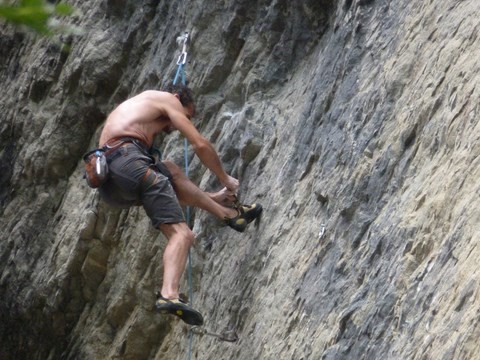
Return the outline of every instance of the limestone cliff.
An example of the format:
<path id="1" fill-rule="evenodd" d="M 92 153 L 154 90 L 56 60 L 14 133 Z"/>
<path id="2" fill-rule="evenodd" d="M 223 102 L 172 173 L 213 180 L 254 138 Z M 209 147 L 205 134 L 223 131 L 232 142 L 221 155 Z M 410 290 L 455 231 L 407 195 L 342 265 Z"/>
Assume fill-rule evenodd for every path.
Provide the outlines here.
<path id="1" fill-rule="evenodd" d="M 0 39 L 0 160 L 0 359 L 367 359 L 476 359 L 480 353 L 478 239 L 480 182 L 479 33 L 480 4 L 477 0 L 409 1 L 356 0 L 254 1 L 72 0 L 79 12 L 72 20 L 85 34 L 46 40 L 2 24 Z M 180 321 L 154 313 L 154 293 L 161 281 L 164 237 L 151 227 L 143 209 L 117 210 L 106 206 L 82 179 L 82 154 L 95 146 L 104 119 L 116 104 L 142 90 L 159 87 L 173 79 L 179 48 L 175 39 L 185 31 L 191 32 L 186 75 L 198 98 L 197 126 L 216 146 L 228 171 L 241 180 L 241 200 L 262 203 L 265 209 L 261 223 L 240 235 L 203 212 L 195 211 L 192 221 L 199 242 L 193 250 L 193 303 L 204 313 L 209 331 L 235 330 L 240 340 L 228 344 L 212 337 L 193 335 L 190 351 L 187 328 Z M 219 184 L 191 153 L 191 178 L 205 189 L 217 189 Z M 162 140 L 164 156 L 182 164 L 183 140 L 176 134 Z"/>

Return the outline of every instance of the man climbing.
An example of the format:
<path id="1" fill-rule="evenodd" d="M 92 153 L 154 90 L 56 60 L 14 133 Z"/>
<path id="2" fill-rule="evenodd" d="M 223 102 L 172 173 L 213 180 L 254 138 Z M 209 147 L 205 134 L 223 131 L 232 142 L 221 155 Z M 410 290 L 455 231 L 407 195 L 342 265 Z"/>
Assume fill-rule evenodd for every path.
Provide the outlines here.
<path id="1" fill-rule="evenodd" d="M 244 231 L 248 224 L 260 215 L 262 208 L 260 204 L 231 206 L 236 198 L 236 192 L 239 187 L 239 181 L 226 173 L 219 157 L 211 143 L 200 134 L 191 121 L 195 111 L 192 93 L 188 87 L 181 85 L 172 85 L 165 91 L 146 91 L 120 104 L 108 117 L 100 137 L 99 146 L 104 149 L 109 167 L 109 178 L 100 188 L 100 194 L 106 202 L 119 207 L 142 205 L 151 220 L 154 227 L 160 229 L 168 240 L 163 256 L 164 266 L 163 283 L 156 302 L 156 307 L 159 312 L 177 315 L 188 324 L 197 325 L 203 324 L 203 318 L 201 314 L 179 298 L 179 285 L 186 263 L 189 249 L 194 244 L 194 235 L 185 221 L 181 205 L 195 206 L 205 210 L 225 221 L 227 225 L 240 232 Z M 203 164 L 215 174 L 224 188 L 216 193 L 208 193 L 201 190 L 186 177 L 177 165 L 169 161 L 156 161 L 149 152 L 155 136 L 161 132 L 169 133 L 177 129 L 190 143 Z"/>

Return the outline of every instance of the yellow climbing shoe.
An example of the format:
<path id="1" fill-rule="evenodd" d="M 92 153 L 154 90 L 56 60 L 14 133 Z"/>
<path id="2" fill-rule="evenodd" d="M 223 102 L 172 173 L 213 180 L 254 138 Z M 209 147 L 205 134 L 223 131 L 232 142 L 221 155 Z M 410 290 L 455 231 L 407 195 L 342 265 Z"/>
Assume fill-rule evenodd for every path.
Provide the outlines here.
<path id="1" fill-rule="evenodd" d="M 261 205 L 259 204 L 245 205 L 247 204 L 240 204 L 236 207 L 239 213 L 235 218 L 228 219 L 230 218 L 225 218 L 225 223 L 230 227 L 239 232 L 244 232 L 248 224 L 254 220 L 259 217 L 263 210 Z"/>
<path id="2" fill-rule="evenodd" d="M 159 313 L 164 314 L 169 314 L 177 316 L 181 319 L 186 323 L 190 325 L 200 326 L 203 325 L 203 317 L 201 313 L 191 307 L 180 299 L 167 299 L 162 297 L 160 293 L 157 293 L 157 300 L 155 304 L 156 309 Z"/>

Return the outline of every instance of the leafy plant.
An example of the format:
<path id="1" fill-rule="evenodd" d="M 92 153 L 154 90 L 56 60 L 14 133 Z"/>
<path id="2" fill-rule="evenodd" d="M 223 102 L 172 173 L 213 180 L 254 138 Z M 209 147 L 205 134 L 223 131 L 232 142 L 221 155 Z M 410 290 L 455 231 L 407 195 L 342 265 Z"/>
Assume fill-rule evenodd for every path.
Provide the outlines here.
<path id="1" fill-rule="evenodd" d="M 50 4 L 45 2 L 45 0 L 21 0 L 18 4 L 13 4 L 11 1 L 7 3 L 0 0 L 0 18 L 2 17 L 7 21 L 17 25 L 24 25 L 43 35 L 52 35 L 56 29 L 55 18 L 57 16 L 67 16 L 72 14 L 74 10 L 70 5 L 61 2 L 57 4 Z"/>

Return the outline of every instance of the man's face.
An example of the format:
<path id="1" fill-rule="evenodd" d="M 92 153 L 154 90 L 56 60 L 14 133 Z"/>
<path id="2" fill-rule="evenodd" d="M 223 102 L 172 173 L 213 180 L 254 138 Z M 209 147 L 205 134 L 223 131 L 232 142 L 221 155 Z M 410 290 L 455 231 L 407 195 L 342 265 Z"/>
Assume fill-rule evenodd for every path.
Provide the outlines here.
<path id="1" fill-rule="evenodd" d="M 193 103 L 192 103 L 185 107 L 183 107 L 185 116 L 191 121 L 195 114 L 195 108 Z M 169 126 L 163 129 L 163 132 L 169 134 L 176 130 L 176 129 L 173 125 L 169 125 Z"/>
<path id="2" fill-rule="evenodd" d="M 193 102 L 192 102 L 186 106 L 183 106 L 185 116 L 191 121 L 192 119 L 195 115 L 195 106 Z M 180 103 L 180 95 L 178 94 L 174 94 L 174 95 L 178 100 Z"/>
<path id="3" fill-rule="evenodd" d="M 184 107 L 186 117 L 191 121 L 192 121 L 192 119 L 195 115 L 195 108 L 193 103 L 190 103 L 188 106 Z"/>

